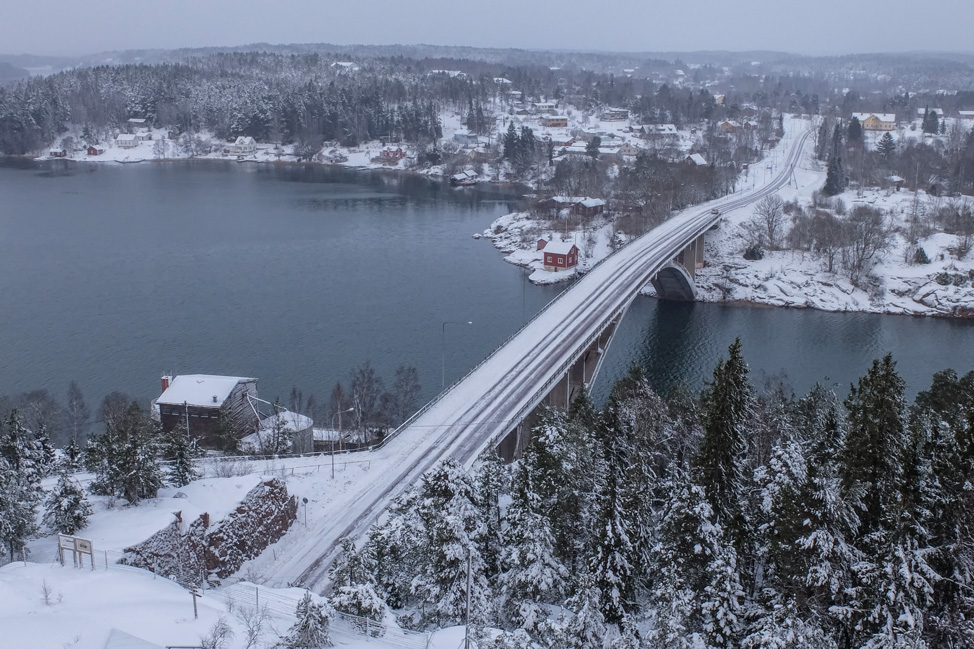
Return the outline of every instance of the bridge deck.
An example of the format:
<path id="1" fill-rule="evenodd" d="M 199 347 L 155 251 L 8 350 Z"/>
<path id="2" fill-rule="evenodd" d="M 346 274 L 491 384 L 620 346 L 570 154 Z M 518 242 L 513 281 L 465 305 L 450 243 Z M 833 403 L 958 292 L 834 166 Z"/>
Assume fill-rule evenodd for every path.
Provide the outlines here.
<path id="1" fill-rule="evenodd" d="M 721 218 L 711 213 L 711 207 L 719 207 L 722 213 L 750 204 L 786 184 L 810 133 L 792 136 L 793 144 L 781 173 L 767 185 L 718 200 L 675 217 L 606 258 L 466 376 L 419 412 L 382 448 L 372 452 L 374 466 L 382 467 L 371 480 L 352 485 L 347 497 L 347 509 L 308 536 L 308 543 L 282 567 L 280 578 L 313 587 L 325 579 L 339 539 L 348 535 L 359 539 L 396 497 L 441 459 L 452 456 L 469 467 L 488 446 L 497 443 L 544 398 L 550 388 L 612 320 L 623 313 L 640 290 L 665 263 Z"/>

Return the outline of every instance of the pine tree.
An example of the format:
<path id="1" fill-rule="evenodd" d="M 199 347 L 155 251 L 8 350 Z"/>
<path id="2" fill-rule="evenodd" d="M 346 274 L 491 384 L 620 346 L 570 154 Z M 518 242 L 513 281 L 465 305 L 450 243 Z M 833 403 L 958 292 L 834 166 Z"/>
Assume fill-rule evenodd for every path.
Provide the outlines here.
<path id="1" fill-rule="evenodd" d="M 152 421 L 137 402 L 132 402 L 122 415 L 107 419 L 104 433 L 90 438 L 85 461 L 87 467 L 97 475 L 91 486 L 93 493 L 124 497 L 131 505 L 142 499 L 155 497 L 163 482 L 158 462 L 159 435 L 157 422 Z"/>
<path id="2" fill-rule="evenodd" d="M 46 470 L 46 453 L 42 441 L 37 438 L 34 433 L 26 428 L 16 408 L 10 414 L 5 423 L 5 428 L 0 435 L 0 457 L 5 459 L 10 467 L 17 475 L 20 481 L 30 485 L 38 485 Z"/>
<path id="3" fill-rule="evenodd" d="M 511 501 L 507 509 L 507 527 L 504 532 L 504 546 L 500 579 L 501 592 L 504 598 L 504 610 L 512 622 L 530 631 L 548 614 L 542 605 L 560 603 L 566 594 L 569 575 L 563 563 L 555 556 L 554 539 L 548 518 L 540 512 L 541 504 L 533 483 L 534 477 L 523 461 L 515 464 L 512 482 Z"/>
<path id="4" fill-rule="evenodd" d="M 182 424 L 178 424 L 163 436 L 163 456 L 169 463 L 169 467 L 167 479 L 168 484 L 175 487 L 183 487 L 199 477 L 199 473 L 193 463 L 193 459 L 200 456 L 194 441 L 189 435 Z"/>
<path id="5" fill-rule="evenodd" d="M 237 429 L 236 422 L 226 409 L 221 409 L 219 413 L 218 428 L 216 438 L 218 448 L 226 454 L 231 455 L 235 455 L 240 453 L 240 434 Z"/>
<path id="6" fill-rule="evenodd" d="M 36 483 L 31 482 L 13 468 L 5 457 L 0 456 L 0 542 L 8 551 L 12 562 L 18 554 L 26 560 L 26 543 L 40 532 L 36 522 L 36 507 L 40 500 L 40 493 Z"/>
<path id="7" fill-rule="evenodd" d="M 853 116 L 848 127 L 848 140 L 850 143 L 860 141 L 862 138 L 863 133 L 861 123 L 857 117 Z"/>
<path id="8" fill-rule="evenodd" d="M 504 139 L 504 146 L 503 157 L 510 161 L 514 160 L 519 147 L 519 139 L 513 120 L 510 123 Z"/>
<path id="9" fill-rule="evenodd" d="M 845 187 L 845 177 L 840 156 L 836 155 L 831 158 L 828 166 L 826 180 L 823 191 L 827 196 L 834 196 L 843 192 Z"/>
<path id="10" fill-rule="evenodd" d="M 282 642 L 283 646 L 289 649 L 319 649 L 323 647 L 332 645 L 329 632 L 330 618 L 324 605 L 314 601 L 309 591 L 299 602 L 295 611 L 296 621 Z"/>
<path id="11" fill-rule="evenodd" d="M 724 528 L 739 554 L 747 555 L 749 532 L 744 507 L 746 479 L 745 468 L 746 437 L 753 415 L 754 396 L 748 380 L 748 369 L 742 355 L 740 339 L 730 345 L 728 359 L 719 361 L 705 395 L 704 436 L 694 462 L 695 483 L 705 488 L 708 500 L 713 509 L 715 518 Z"/>
<path id="12" fill-rule="evenodd" d="M 83 466 L 83 452 L 73 438 L 71 438 L 64 450 L 64 455 L 62 465 L 63 470 L 70 472 L 79 472 Z"/>
<path id="13" fill-rule="evenodd" d="M 860 379 L 857 386 L 852 386 L 845 404 L 848 411 L 848 426 L 841 451 L 842 471 L 842 485 L 845 492 L 860 503 L 861 536 L 892 524 L 888 517 L 896 512 L 904 449 L 906 445 L 905 428 L 905 381 L 897 374 L 892 356 L 888 354 L 881 360 L 876 360 L 865 376 Z"/>
<path id="14" fill-rule="evenodd" d="M 711 647 L 733 647 L 739 641 L 743 623 L 742 590 L 737 569 L 737 556 L 733 545 L 728 542 L 702 487 L 688 486 L 686 477 L 676 473 L 667 481 L 667 488 L 670 495 L 661 524 L 660 541 L 654 550 L 653 571 L 656 577 L 652 594 L 654 608 L 653 633 L 650 639 L 661 646 L 686 648 L 698 646 L 701 640 Z"/>
<path id="15" fill-rule="evenodd" d="M 586 578 L 582 579 L 578 592 L 565 603 L 566 614 L 558 621 L 544 624 L 540 633 L 545 637 L 545 645 L 553 647 L 562 647 L 566 649 L 602 649 L 607 630 L 600 608 L 601 593 Z"/>
<path id="16" fill-rule="evenodd" d="M 471 624 L 486 624 L 491 618 L 490 591 L 485 573 L 486 567 L 479 550 L 486 530 L 486 526 L 476 505 L 476 491 L 472 479 L 453 458 L 441 462 L 423 476 L 420 497 L 417 502 L 417 514 L 422 524 L 422 541 L 423 565 L 411 584 L 412 594 L 420 598 L 422 609 L 418 623 L 423 626 L 445 626 L 462 623 L 465 619 L 467 592 L 466 571 L 471 571 Z"/>
<path id="17" fill-rule="evenodd" d="M 375 581 L 364 553 L 359 553 L 351 539 L 345 537 L 341 542 L 342 551 L 330 569 L 329 575 L 332 582 L 333 594 L 328 600 L 335 610 L 362 618 L 381 621 L 385 611 L 385 604 L 375 590 Z"/>
<path id="18" fill-rule="evenodd" d="M 889 160 L 895 153 L 896 147 L 896 143 L 889 132 L 886 132 L 877 144 L 877 151 L 884 159 Z"/>
<path id="19" fill-rule="evenodd" d="M 492 581 L 500 571 L 500 557 L 502 550 L 500 495 L 507 490 L 508 475 L 503 461 L 497 453 L 489 451 L 481 455 L 480 462 L 473 476 L 476 489 L 476 502 L 485 525 L 485 531 L 479 551 L 485 562 L 486 576 Z"/>
<path id="20" fill-rule="evenodd" d="M 395 499 L 384 523 L 371 529 L 366 547 L 367 562 L 382 598 L 394 608 L 402 608 L 409 604 L 413 580 L 420 572 L 427 557 L 424 547 L 424 536 L 423 523 L 418 514 L 420 490 L 413 486 Z"/>
<path id="21" fill-rule="evenodd" d="M 92 508 L 81 486 L 70 477 L 66 470 L 60 474 L 56 487 L 50 493 L 45 503 L 45 509 L 44 522 L 52 531 L 68 535 L 73 535 L 87 525 L 88 518 L 92 513 Z"/>

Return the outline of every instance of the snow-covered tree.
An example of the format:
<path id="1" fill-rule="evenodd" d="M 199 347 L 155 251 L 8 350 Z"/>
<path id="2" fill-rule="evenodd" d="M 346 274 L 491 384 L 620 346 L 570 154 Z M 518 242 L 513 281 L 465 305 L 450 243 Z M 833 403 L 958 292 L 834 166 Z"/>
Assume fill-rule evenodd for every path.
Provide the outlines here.
<path id="1" fill-rule="evenodd" d="M 514 623 L 530 631 L 546 616 L 545 603 L 561 603 L 566 593 L 566 583 L 569 577 L 567 569 L 555 555 L 554 540 L 548 519 L 539 512 L 540 502 L 532 484 L 533 477 L 524 462 L 515 464 L 512 482 L 511 502 L 507 509 L 507 527 L 504 532 L 504 547 L 500 582 L 506 616 Z"/>
<path id="2" fill-rule="evenodd" d="M 740 641 L 743 622 L 743 591 L 740 584 L 735 547 L 728 542 L 708 500 L 703 487 L 687 485 L 685 476 L 675 475 L 668 481 L 670 497 L 661 525 L 660 542 L 654 550 L 653 571 L 658 577 L 653 588 L 654 622 L 652 640 L 662 647 L 685 648 L 694 647 L 699 640 L 709 647 L 733 647 Z"/>
<path id="3" fill-rule="evenodd" d="M 395 499 L 389 511 L 386 521 L 370 530 L 366 550 L 369 565 L 381 596 L 394 608 L 402 608 L 410 604 L 412 580 L 420 571 L 425 559 L 423 523 L 417 512 L 420 496 L 419 488 L 412 487 Z"/>
<path id="4" fill-rule="evenodd" d="M 719 523 L 739 554 L 745 556 L 750 553 L 749 542 L 750 530 L 745 514 L 745 491 L 747 476 L 745 461 L 746 443 L 753 416 L 754 398 L 748 379 L 748 369 L 743 357 L 739 338 L 730 346 L 728 359 L 719 361 L 713 373 L 713 380 L 704 394 L 704 435 L 698 452 L 694 459 L 694 482 L 704 488 L 715 519 Z"/>
<path id="5" fill-rule="evenodd" d="M 60 474 L 56 487 L 49 493 L 45 503 L 44 521 L 52 531 L 69 535 L 73 535 L 87 525 L 88 518 L 92 513 L 92 508 L 81 486 L 71 476 L 66 470 Z"/>
<path id="6" fill-rule="evenodd" d="M 168 462 L 168 470 L 167 481 L 169 485 L 176 487 L 183 487 L 199 477 L 199 473 L 193 463 L 194 458 L 198 457 L 199 453 L 195 442 L 186 431 L 185 425 L 180 423 L 173 427 L 169 432 L 164 435 L 162 447 L 163 456 Z"/>
<path id="7" fill-rule="evenodd" d="M 137 402 L 132 402 L 122 414 L 107 419 L 104 433 L 90 439 L 86 454 L 86 466 L 97 475 L 91 486 L 93 493 L 123 496 L 131 505 L 142 499 L 155 497 L 163 482 L 158 462 L 159 433 L 158 426 L 141 407 Z"/>
<path id="8" fill-rule="evenodd" d="M 421 609 L 416 619 L 421 626 L 444 626 L 463 623 L 466 618 L 467 584 L 467 570 L 471 571 L 470 624 L 486 624 L 491 618 L 491 595 L 485 572 L 486 568 L 480 549 L 486 527 L 476 503 L 477 493 L 471 477 L 453 458 L 441 462 L 423 476 L 420 497 L 417 504 L 417 514 L 422 523 L 422 550 L 424 558 L 420 572 L 413 578 L 411 586 L 412 594 L 420 599 Z"/>
<path id="9" fill-rule="evenodd" d="M 602 594 L 588 581 L 587 577 L 583 577 L 578 592 L 563 604 L 566 611 L 558 620 L 549 620 L 541 625 L 540 634 L 544 639 L 547 646 L 569 649 L 602 649 L 607 630 L 601 611 Z"/>
<path id="10" fill-rule="evenodd" d="M 4 456 L 0 456 L 0 543 L 9 551 L 10 559 L 14 560 L 18 554 L 25 558 L 27 542 L 37 534 L 39 530 L 36 521 L 36 507 L 40 499 L 40 490 L 15 470 Z"/>
<path id="11" fill-rule="evenodd" d="M 296 620 L 286 636 L 282 639 L 281 644 L 285 649 L 318 649 L 332 645 L 329 631 L 330 617 L 324 605 L 315 601 L 310 592 L 300 600 L 295 610 Z"/>

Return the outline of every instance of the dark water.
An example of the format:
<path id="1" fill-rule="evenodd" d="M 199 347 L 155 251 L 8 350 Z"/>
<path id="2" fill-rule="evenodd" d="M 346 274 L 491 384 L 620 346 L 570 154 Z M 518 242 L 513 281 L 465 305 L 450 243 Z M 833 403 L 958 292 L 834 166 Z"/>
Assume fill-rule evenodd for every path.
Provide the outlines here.
<path id="1" fill-rule="evenodd" d="M 261 397 L 286 399 L 293 385 L 324 403 L 335 381 L 346 381 L 352 369 L 369 359 L 387 383 L 400 363 L 418 367 L 425 400 L 438 392 L 445 349 L 447 384 L 473 366 L 564 288 L 533 286 L 487 242 L 469 237 L 509 210 L 517 195 L 510 190 L 452 189 L 436 181 L 411 176 L 314 167 L 201 162 L 87 165 L 4 161 L 0 173 L 0 396 L 44 387 L 62 401 L 69 381 L 77 380 L 91 405 L 115 389 L 145 400 L 157 396 L 161 371 L 258 376 Z M 962 372 L 974 367 L 973 329 L 966 323 L 927 319 L 664 303 L 642 298 L 633 305 L 610 351 L 597 395 L 633 361 L 646 363 L 661 390 L 682 379 L 697 387 L 736 336 L 741 337 L 756 380 L 784 372 L 796 390 L 804 391 L 815 381 L 838 382 L 843 393 L 873 358 L 892 350 L 913 391 L 924 388 L 933 372 L 949 365 Z M 443 321 L 471 321 L 472 325 L 449 324 L 443 337 Z"/>

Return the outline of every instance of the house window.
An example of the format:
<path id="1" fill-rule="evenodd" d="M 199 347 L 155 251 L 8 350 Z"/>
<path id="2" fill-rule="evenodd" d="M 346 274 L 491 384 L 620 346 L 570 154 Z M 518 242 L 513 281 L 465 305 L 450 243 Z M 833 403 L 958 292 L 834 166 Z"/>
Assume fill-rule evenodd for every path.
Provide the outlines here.
<path id="1" fill-rule="evenodd" d="M 557 263 L 560 264 L 564 264 L 564 258 L 560 256 L 559 255 Z"/>

